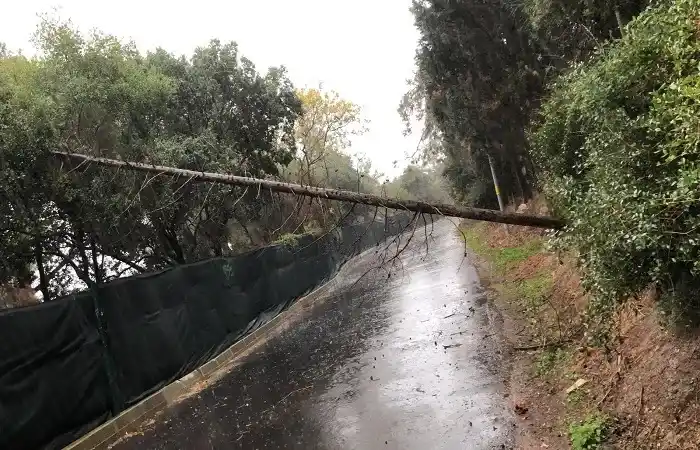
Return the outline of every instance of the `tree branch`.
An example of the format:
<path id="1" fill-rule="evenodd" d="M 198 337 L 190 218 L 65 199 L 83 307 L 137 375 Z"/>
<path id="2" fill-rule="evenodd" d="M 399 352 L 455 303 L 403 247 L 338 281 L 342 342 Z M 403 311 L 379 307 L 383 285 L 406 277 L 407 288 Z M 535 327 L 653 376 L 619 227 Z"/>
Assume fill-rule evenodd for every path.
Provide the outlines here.
<path id="1" fill-rule="evenodd" d="M 36 239 L 35 244 L 35 259 L 39 276 L 39 284 L 42 294 L 44 302 L 51 301 L 50 292 L 48 286 L 48 280 L 46 275 L 43 257 L 43 252 L 41 243 L 39 239 Z"/>

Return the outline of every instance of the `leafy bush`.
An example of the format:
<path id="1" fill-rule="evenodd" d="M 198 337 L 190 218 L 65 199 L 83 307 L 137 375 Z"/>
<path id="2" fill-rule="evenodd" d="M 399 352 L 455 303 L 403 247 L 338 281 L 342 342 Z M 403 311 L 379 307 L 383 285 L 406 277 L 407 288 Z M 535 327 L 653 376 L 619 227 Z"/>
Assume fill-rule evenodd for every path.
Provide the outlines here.
<path id="1" fill-rule="evenodd" d="M 281 245 L 285 245 L 291 247 L 297 247 L 299 244 L 299 239 L 304 235 L 290 233 L 286 233 L 282 235 L 272 243 L 274 244 Z"/>
<path id="2" fill-rule="evenodd" d="M 555 347 L 550 347 L 541 352 L 536 359 L 535 370 L 537 376 L 543 376 L 549 374 L 562 364 L 570 359 L 571 356 L 569 352 L 561 348 Z"/>
<path id="3" fill-rule="evenodd" d="M 593 414 L 580 423 L 572 423 L 569 427 L 569 433 L 573 450 L 595 450 L 599 448 L 604 441 L 607 435 L 609 426 L 609 420 L 607 416 L 600 414 Z"/>
<path id="4" fill-rule="evenodd" d="M 675 310 L 684 308 L 700 291 L 697 274 L 700 269 L 700 56 L 700 0 L 676 0 L 647 10 L 629 24 L 624 37 L 600 49 L 590 62 L 575 67 L 555 84 L 541 111 L 541 119 L 530 135 L 533 152 L 540 168 L 542 187 L 559 215 L 569 223 L 558 239 L 559 244 L 578 251 L 585 276 L 584 281 L 597 300 L 594 305 L 600 311 L 609 311 L 615 303 L 655 283 L 666 293 L 673 293 L 675 301 L 666 303 Z"/>

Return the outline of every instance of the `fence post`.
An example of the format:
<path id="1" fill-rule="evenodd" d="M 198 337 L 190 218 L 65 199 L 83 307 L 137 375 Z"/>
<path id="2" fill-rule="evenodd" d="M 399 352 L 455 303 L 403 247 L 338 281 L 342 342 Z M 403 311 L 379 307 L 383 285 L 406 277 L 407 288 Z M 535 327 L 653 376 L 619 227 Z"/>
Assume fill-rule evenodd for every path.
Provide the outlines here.
<path id="1" fill-rule="evenodd" d="M 487 154 L 487 156 L 493 181 L 495 192 L 496 193 L 500 211 L 503 212 L 505 211 L 505 207 L 500 188 L 494 165 L 493 160 L 490 154 Z M 505 223 L 503 226 L 506 232 L 506 233 L 510 233 L 508 227 Z"/>
<path id="2" fill-rule="evenodd" d="M 116 365 L 112 357 L 110 350 L 108 334 L 104 319 L 104 310 L 101 308 L 99 298 L 99 288 L 97 284 L 93 282 L 90 288 L 94 311 L 97 323 L 98 331 L 103 350 L 103 366 L 105 370 L 108 381 L 112 416 L 116 416 L 125 409 L 125 401 L 118 386 L 116 378 Z"/>

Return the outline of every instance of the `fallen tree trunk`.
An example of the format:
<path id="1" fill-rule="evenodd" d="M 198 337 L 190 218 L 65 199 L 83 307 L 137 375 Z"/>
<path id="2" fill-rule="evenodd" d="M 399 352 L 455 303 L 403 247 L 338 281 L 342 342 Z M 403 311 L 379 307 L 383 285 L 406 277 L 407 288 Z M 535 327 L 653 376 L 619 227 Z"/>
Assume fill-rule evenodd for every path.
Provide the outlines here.
<path id="1" fill-rule="evenodd" d="M 207 182 L 249 187 L 310 197 L 334 200 L 421 213 L 455 217 L 508 224 L 553 229 L 558 229 L 564 227 L 564 221 L 555 218 L 512 213 L 446 204 L 435 204 L 417 201 L 388 198 L 371 194 L 301 185 L 277 181 L 217 173 L 201 172 L 183 169 L 103 158 L 64 152 L 52 152 L 56 157 L 79 162 L 83 164 L 97 164 L 103 166 L 164 175 L 175 177 L 184 177 L 193 182 Z"/>

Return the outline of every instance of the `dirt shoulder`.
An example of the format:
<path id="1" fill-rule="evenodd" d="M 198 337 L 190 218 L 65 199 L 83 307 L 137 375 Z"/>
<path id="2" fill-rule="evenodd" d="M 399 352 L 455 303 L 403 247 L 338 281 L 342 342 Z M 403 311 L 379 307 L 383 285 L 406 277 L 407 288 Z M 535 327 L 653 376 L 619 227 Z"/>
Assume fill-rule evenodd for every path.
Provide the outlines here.
<path id="1" fill-rule="evenodd" d="M 627 302 L 616 311 L 605 339 L 599 336 L 596 316 L 587 312 L 589 298 L 585 295 L 575 263 L 570 257 L 545 250 L 546 239 L 540 230 L 511 227 L 508 233 L 502 225 L 467 222 L 460 227 L 468 246 L 475 255 L 479 271 L 492 303 L 503 317 L 502 338 L 509 352 L 510 398 L 519 420 L 517 443 L 519 449 L 585 449 L 608 448 L 631 449 L 700 449 L 700 388 L 700 339 L 697 332 L 677 332 L 668 329 L 654 306 L 654 295 L 647 293 Z"/>

